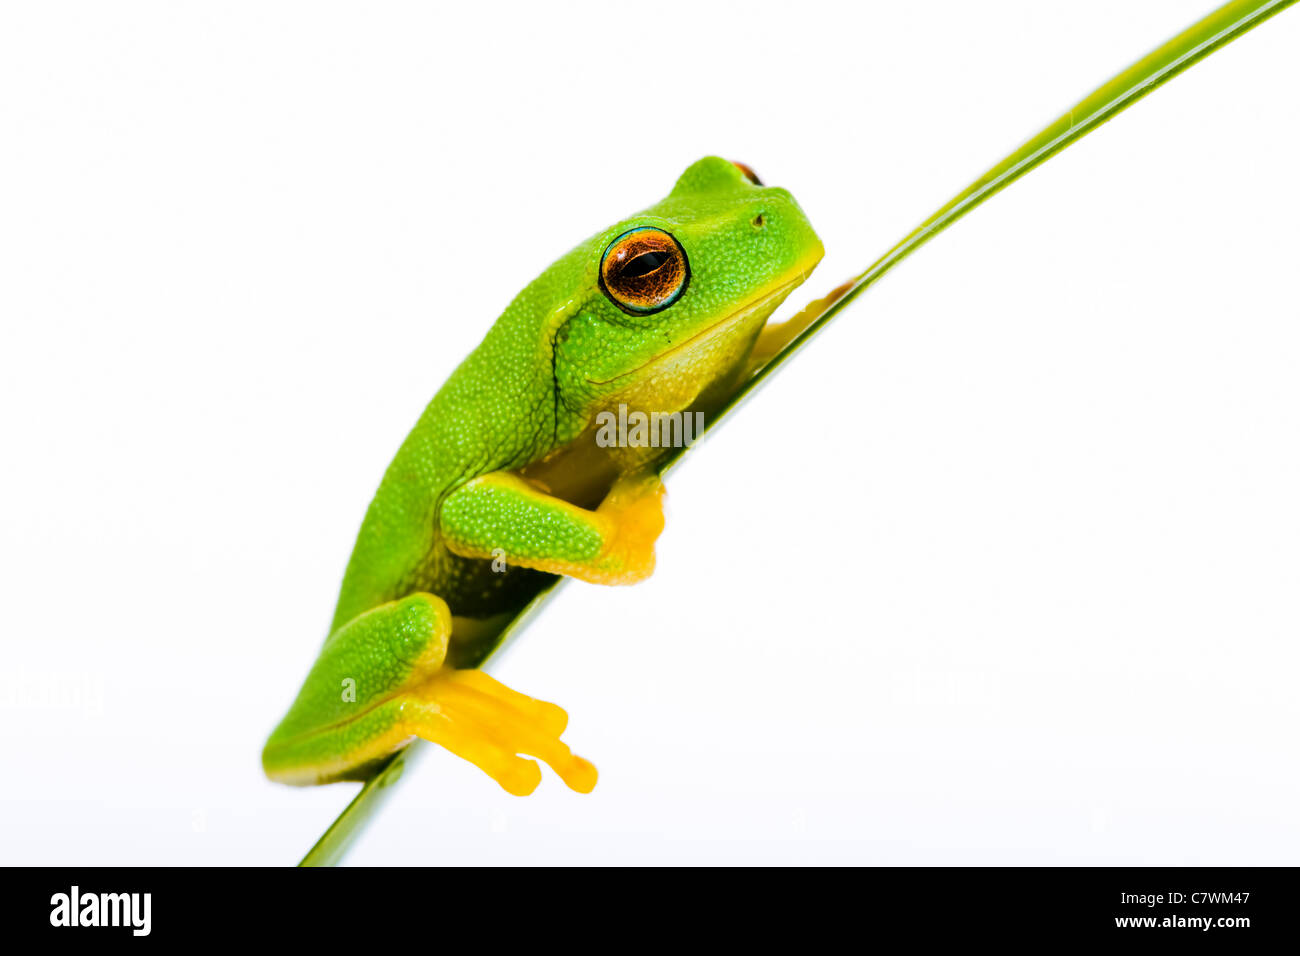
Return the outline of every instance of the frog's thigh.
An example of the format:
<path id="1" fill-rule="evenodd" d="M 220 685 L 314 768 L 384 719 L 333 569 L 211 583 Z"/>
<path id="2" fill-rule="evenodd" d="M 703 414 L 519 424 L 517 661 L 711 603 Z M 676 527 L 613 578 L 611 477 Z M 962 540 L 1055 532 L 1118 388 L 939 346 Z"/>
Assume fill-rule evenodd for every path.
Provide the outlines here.
<path id="1" fill-rule="evenodd" d="M 446 603 L 434 595 L 421 593 L 381 606 L 351 620 L 329 637 L 290 711 L 269 739 L 262 758 L 269 777 L 288 783 L 310 784 L 351 777 L 353 772 L 391 754 L 417 737 L 436 743 L 480 767 L 512 794 L 529 794 L 541 780 L 537 763 L 517 756 L 524 753 L 545 760 L 573 789 L 588 793 L 595 784 L 595 769 L 558 740 L 568 718 L 560 707 L 519 694 L 477 670 L 455 670 L 444 665 L 452 619 Z"/>
<path id="2" fill-rule="evenodd" d="M 448 548 L 459 555 L 477 558 L 503 557 L 508 564 L 574 577 L 598 584 L 628 584 L 647 578 L 654 568 L 654 544 L 663 527 L 663 487 L 657 476 L 648 473 L 619 479 L 597 509 L 587 510 L 550 495 L 512 472 L 494 472 L 468 482 L 445 499 L 439 516 L 440 528 Z"/>

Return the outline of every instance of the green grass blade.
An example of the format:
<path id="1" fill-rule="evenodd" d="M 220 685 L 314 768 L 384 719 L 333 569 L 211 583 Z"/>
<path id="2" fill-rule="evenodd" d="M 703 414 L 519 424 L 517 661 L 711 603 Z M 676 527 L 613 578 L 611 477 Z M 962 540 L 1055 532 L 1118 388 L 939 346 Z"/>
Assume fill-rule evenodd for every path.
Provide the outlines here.
<path id="1" fill-rule="evenodd" d="M 731 401 L 732 408 L 764 380 L 769 373 L 801 347 L 843 307 L 922 245 L 999 191 L 1200 60 L 1293 4 L 1296 0 L 1233 0 L 1203 18 L 1103 84 L 964 189 L 862 272 L 832 293 L 821 316 L 745 383 Z"/>
<path id="2" fill-rule="evenodd" d="M 993 195 L 1201 59 L 1292 4 L 1296 0 L 1234 0 L 1217 9 L 1102 85 L 963 190 L 861 273 L 812 306 L 809 325 L 739 387 L 722 408 L 709 418 L 706 431 L 711 430 L 854 298 L 919 247 Z M 379 807 L 417 751 L 418 743 L 391 758 L 364 786 L 301 862 L 302 866 L 335 865 Z M 476 649 L 465 666 L 483 666 L 521 632 L 533 615 L 551 598 L 560 582 L 557 578 L 542 586 L 520 613 Z M 660 465 L 661 474 L 679 462 L 686 449 L 677 447 Z"/>

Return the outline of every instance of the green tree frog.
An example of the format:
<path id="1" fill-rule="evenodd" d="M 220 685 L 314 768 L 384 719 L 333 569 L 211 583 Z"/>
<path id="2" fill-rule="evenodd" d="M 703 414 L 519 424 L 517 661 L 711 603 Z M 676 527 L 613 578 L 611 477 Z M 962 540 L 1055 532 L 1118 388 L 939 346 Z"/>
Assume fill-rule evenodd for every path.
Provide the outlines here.
<path id="1" fill-rule="evenodd" d="M 754 363 L 798 332 L 793 323 L 767 324 L 773 311 L 819 262 L 824 247 L 788 190 L 764 186 L 745 165 L 710 156 L 688 167 L 665 199 L 578 244 L 520 292 L 432 399 L 394 457 L 365 515 L 343 581 L 329 635 L 294 702 L 265 745 L 262 765 L 271 779 L 299 786 L 367 777 L 384 758 L 421 737 L 481 767 L 510 794 L 527 795 L 540 783 L 540 758 L 573 790 L 588 793 L 596 783 L 596 769 L 560 741 L 568 716 L 558 706 L 514 692 L 473 666 L 458 666 L 475 640 L 517 612 L 552 574 L 608 585 L 634 584 L 652 574 L 655 542 L 663 527 L 663 489 L 654 466 L 663 446 L 597 439 L 597 418 L 622 408 L 660 416 L 716 406 Z"/>

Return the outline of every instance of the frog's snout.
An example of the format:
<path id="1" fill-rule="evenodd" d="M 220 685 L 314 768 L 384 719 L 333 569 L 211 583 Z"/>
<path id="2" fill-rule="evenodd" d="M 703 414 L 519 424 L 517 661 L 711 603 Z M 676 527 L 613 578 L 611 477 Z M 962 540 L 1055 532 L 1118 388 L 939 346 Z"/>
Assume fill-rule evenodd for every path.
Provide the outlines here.
<path id="1" fill-rule="evenodd" d="M 824 253 L 824 246 L 807 217 L 790 192 L 782 187 L 766 187 L 761 190 L 762 196 L 753 206 L 749 224 L 754 236 L 772 247 L 775 258 L 785 260 L 787 265 L 796 265 L 807 272 L 820 261 Z"/>

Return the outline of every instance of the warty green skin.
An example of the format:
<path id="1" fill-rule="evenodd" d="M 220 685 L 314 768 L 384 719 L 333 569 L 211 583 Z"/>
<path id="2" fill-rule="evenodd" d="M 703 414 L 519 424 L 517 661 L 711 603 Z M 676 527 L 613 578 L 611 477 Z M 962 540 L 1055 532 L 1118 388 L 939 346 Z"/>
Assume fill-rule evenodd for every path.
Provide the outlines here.
<path id="1" fill-rule="evenodd" d="M 484 338 L 435 395 L 391 463 L 363 521 L 343 582 L 331 631 L 369 608 L 419 590 L 443 596 L 454 614 L 477 618 L 509 606 L 500 591 L 522 576 L 493 574 L 489 562 L 458 557 L 439 544 L 436 528 L 440 504 L 449 492 L 481 474 L 523 466 L 570 442 L 587 427 L 609 390 L 590 384 L 615 378 L 694 335 L 746 301 L 756 289 L 785 274 L 820 243 L 793 197 L 785 189 L 754 186 L 731 162 L 709 157 L 689 167 L 666 199 L 605 229 L 568 252 L 517 295 Z M 598 286 L 602 253 L 613 239 L 637 226 L 656 226 L 670 232 L 685 248 L 692 273 L 686 293 L 665 311 L 643 317 L 630 316 L 612 303 Z M 759 212 L 764 216 L 762 230 L 751 225 Z"/>
<path id="2" fill-rule="evenodd" d="M 437 629 L 449 613 L 459 620 L 483 620 L 517 610 L 549 576 L 522 567 L 494 574 L 491 561 L 454 555 L 439 535 L 440 510 L 449 495 L 480 475 L 522 468 L 573 442 L 626 383 L 627 376 L 751 303 L 757 294 L 821 257 L 821 242 L 787 190 L 754 185 L 733 163 L 711 156 L 688 167 L 666 199 L 593 235 L 561 258 L 521 291 L 429 403 L 388 468 L 363 521 L 344 577 L 329 636 L 291 709 L 270 738 L 263 758 L 269 772 L 327 764 L 391 730 L 401 718 L 401 701 L 389 697 L 419 665 L 446 653 L 447 635 Z M 630 315 L 608 299 L 599 282 L 601 256 L 615 238 L 642 225 L 670 232 L 686 252 L 691 277 L 684 293 L 668 307 L 651 315 Z M 316 782 L 365 776 L 362 766 L 289 782 Z M 340 701 L 341 674 L 360 688 L 354 701 Z M 498 524 L 510 522 L 505 512 L 485 516 Z M 591 549 L 592 542 L 574 541 L 574 549 Z"/>

